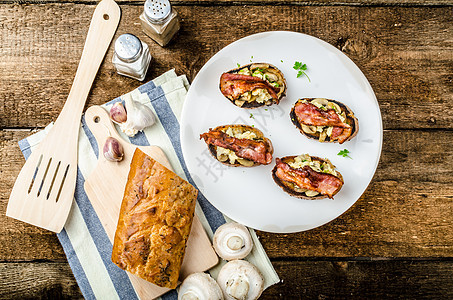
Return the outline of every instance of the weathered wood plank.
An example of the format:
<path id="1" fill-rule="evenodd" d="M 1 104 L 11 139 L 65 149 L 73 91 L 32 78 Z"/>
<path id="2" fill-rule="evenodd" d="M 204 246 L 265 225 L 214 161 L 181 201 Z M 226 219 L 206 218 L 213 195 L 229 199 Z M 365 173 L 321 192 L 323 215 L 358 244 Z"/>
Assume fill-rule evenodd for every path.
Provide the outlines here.
<path id="1" fill-rule="evenodd" d="M 442 262 L 430 261 L 330 261 L 307 261 L 299 262 L 290 261 L 286 262 L 272 262 L 283 282 L 273 286 L 264 292 L 262 299 L 362 299 L 450 299 L 453 295 L 453 262 L 449 261 Z"/>
<path id="2" fill-rule="evenodd" d="M 286 262 L 274 261 L 273 265 L 283 282 L 277 284 L 265 290 L 260 299 L 293 299 L 297 298 L 308 299 L 377 299 L 400 298 L 448 299 L 453 297 L 453 282 L 452 278 L 453 262 L 449 261 L 416 261 L 406 260 L 396 261 L 392 260 L 384 261 L 290 261 Z M 23 298 L 64 299 L 74 299 L 83 297 L 67 263 L 43 263 L 0 263 L 0 299 Z"/>
<path id="3" fill-rule="evenodd" d="M 382 158 L 376 174 L 367 190 L 361 198 L 349 211 L 330 223 L 310 231 L 293 234 L 274 234 L 259 232 L 262 244 L 271 258 L 294 257 L 357 257 L 361 256 L 380 257 L 406 257 L 453 256 L 453 218 L 452 212 L 453 186 L 453 150 L 450 142 L 453 138 L 453 132 L 385 131 Z M 0 213 L 0 260 L 64 259 L 64 255 L 54 235 L 48 232 L 8 218 Z M 0 131 L 0 212 L 5 211 L 10 191 L 24 161 L 17 145 L 17 141 L 26 136 L 28 132 L 16 131 Z"/>
<path id="4" fill-rule="evenodd" d="M 177 38 L 166 48 L 161 48 L 142 33 L 138 19 L 141 9 L 139 5 L 122 5 L 122 18 L 117 35 L 126 32 L 134 33 L 149 44 L 154 58 L 147 79 L 150 79 L 174 67 L 178 73 L 186 73 L 191 80 L 207 60 L 224 46 L 240 38 L 256 32 L 275 30 L 291 30 L 305 33 L 321 38 L 347 53 L 363 71 L 373 86 L 381 107 L 385 129 L 438 128 L 453 128 L 453 115 L 437 113 L 453 100 L 453 7 L 430 8 L 414 7 L 340 7 L 326 6 L 318 7 L 296 6 L 219 6 L 215 7 L 193 6 L 176 6 L 182 18 L 182 28 Z M 0 5 L 0 39 L 2 43 L 0 50 L 0 100 L 0 127 L 28 127 L 43 126 L 55 119 L 62 107 L 70 88 L 75 73 L 94 6 L 76 4 L 16 5 Z M 94 84 L 87 105 L 100 104 L 139 86 L 140 82 L 117 75 L 111 63 L 112 53 L 111 48 Z"/>
<path id="5" fill-rule="evenodd" d="M 293 5 L 316 6 L 375 6 L 379 5 L 384 6 L 422 6 L 426 7 L 431 6 L 449 6 L 453 5 L 452 0 L 431 0 L 427 1 L 421 0 L 285 0 L 281 1 L 273 0 L 196 0 L 175 0 L 170 2 L 175 6 L 180 5 L 202 5 L 206 6 L 227 5 L 260 5 Z M 21 0 L 20 4 L 29 4 L 60 3 L 83 3 L 89 5 L 93 5 L 100 1 L 90 0 Z M 117 3 L 122 4 L 141 6 L 143 5 L 144 1 L 136 0 L 118 0 Z M 17 3 L 17 0 L 0 0 L 0 4 L 8 4 Z"/>
<path id="6" fill-rule="evenodd" d="M 48 262 L 40 263 L 0 263 L 0 290 L 0 299 L 81 299 L 83 297 L 72 272 L 67 262 L 54 263 Z"/>

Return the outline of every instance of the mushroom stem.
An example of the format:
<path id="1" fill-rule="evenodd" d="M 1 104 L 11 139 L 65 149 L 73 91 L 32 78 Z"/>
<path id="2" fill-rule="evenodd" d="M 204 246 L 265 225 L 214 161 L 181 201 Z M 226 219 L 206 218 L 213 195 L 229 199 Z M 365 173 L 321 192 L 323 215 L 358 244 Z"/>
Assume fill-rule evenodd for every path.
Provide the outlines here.
<path id="1" fill-rule="evenodd" d="M 249 289 L 249 283 L 247 279 L 247 277 L 241 275 L 235 274 L 233 274 L 231 278 L 227 281 L 226 285 L 226 292 L 235 299 L 240 300 L 246 300 Z"/>
<path id="2" fill-rule="evenodd" d="M 244 245 L 244 241 L 243 240 L 240 236 L 234 235 L 227 240 L 227 246 L 232 250 L 237 250 L 241 249 Z"/>

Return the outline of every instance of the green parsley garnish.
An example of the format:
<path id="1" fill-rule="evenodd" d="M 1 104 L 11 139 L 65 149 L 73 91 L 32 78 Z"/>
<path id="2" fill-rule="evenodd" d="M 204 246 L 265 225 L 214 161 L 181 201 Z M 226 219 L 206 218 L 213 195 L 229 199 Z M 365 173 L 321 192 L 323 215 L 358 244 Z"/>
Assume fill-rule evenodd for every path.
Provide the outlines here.
<path id="1" fill-rule="evenodd" d="M 293 68 L 294 69 L 298 71 L 297 76 L 297 78 L 302 77 L 300 76 L 305 75 L 308 79 L 310 83 L 311 81 L 309 77 L 305 72 L 308 68 L 306 64 L 302 64 L 302 62 L 295 61 Z"/>
<path id="2" fill-rule="evenodd" d="M 281 63 L 283 63 L 283 60 L 281 60 Z"/>
<path id="3" fill-rule="evenodd" d="M 339 152 L 337 155 L 345 157 L 348 157 L 352 159 L 353 158 L 348 155 L 350 152 L 349 150 L 345 149 L 340 151 Z"/>
<path id="4" fill-rule="evenodd" d="M 254 118 L 253 114 L 251 112 L 250 114 L 250 118 Z"/>
<path id="5" fill-rule="evenodd" d="M 241 66 L 238 62 L 237 65 L 237 67 L 240 67 Z"/>

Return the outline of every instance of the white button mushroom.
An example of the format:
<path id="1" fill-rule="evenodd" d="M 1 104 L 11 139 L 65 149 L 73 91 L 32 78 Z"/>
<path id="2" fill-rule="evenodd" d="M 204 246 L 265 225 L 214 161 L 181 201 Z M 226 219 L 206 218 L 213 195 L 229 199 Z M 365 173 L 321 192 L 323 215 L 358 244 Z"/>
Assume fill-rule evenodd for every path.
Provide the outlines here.
<path id="1" fill-rule="evenodd" d="M 223 266 L 219 273 L 217 280 L 218 283 L 223 292 L 225 299 L 230 300 L 253 300 L 258 299 L 262 292 L 264 287 L 264 278 L 258 269 L 252 264 L 243 260 L 232 260 Z"/>
<path id="2" fill-rule="evenodd" d="M 208 274 L 204 273 L 193 273 L 186 278 L 182 283 L 179 290 L 178 295 L 178 300 L 223 300 L 223 294 L 219 286 L 215 280 Z"/>
<path id="3" fill-rule="evenodd" d="M 241 259 L 245 258 L 251 251 L 253 247 L 253 243 L 250 234 L 248 230 L 244 225 L 237 223 L 226 223 L 219 227 L 216 231 L 213 238 L 213 246 L 218 255 L 222 258 L 226 260 Z"/>

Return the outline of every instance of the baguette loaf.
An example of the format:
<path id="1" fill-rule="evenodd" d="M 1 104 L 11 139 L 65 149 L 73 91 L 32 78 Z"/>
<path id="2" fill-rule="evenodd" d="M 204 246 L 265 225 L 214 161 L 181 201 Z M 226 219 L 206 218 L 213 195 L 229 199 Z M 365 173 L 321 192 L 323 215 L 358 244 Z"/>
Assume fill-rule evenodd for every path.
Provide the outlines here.
<path id="1" fill-rule="evenodd" d="M 120 212 L 112 253 L 112 261 L 121 268 L 161 287 L 176 288 L 187 241 L 190 231 L 193 218 L 198 191 L 190 184 L 138 149 L 134 153 L 131 164 Z"/>

